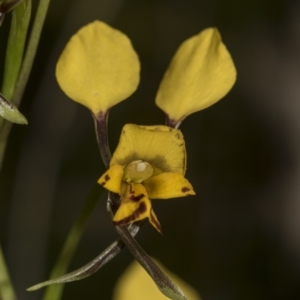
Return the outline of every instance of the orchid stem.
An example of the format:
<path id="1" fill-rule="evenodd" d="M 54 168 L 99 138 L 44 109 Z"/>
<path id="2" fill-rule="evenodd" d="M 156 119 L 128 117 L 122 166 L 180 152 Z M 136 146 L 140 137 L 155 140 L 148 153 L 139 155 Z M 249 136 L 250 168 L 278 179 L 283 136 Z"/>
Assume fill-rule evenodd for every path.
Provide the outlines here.
<path id="1" fill-rule="evenodd" d="M 142 248 L 139 244 L 130 233 L 127 227 L 123 225 L 119 226 L 115 226 L 116 231 L 128 249 L 135 258 L 146 271 L 150 276 L 155 283 L 158 289 L 166 296 L 174 300 L 187 300 L 186 296 L 183 293 L 160 269 L 151 259 Z"/>
<path id="2" fill-rule="evenodd" d="M 127 226 L 123 225 L 119 226 L 114 226 L 119 236 L 128 249 L 135 258 L 151 277 L 161 292 L 168 297 L 174 300 L 187 300 L 187 299 L 181 290 L 169 279 L 151 259 L 146 253 L 135 239 Z M 115 204 L 118 202 L 114 194 L 109 192 L 107 203 L 107 210 L 112 217 L 114 216 Z M 133 223 L 131 226 L 133 225 L 137 226 L 137 233 L 143 224 L 143 222 L 140 222 L 136 225 Z"/>

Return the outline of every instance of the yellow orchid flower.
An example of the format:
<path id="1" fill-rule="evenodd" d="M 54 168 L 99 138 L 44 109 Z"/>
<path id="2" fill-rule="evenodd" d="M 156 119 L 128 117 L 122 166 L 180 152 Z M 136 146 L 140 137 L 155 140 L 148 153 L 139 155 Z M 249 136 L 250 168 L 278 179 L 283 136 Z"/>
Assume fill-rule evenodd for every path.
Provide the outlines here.
<path id="1" fill-rule="evenodd" d="M 127 124 L 123 128 L 118 146 L 113 155 L 110 163 L 110 167 L 101 177 L 98 182 L 110 191 L 121 195 L 120 205 L 113 219 L 114 224 L 121 225 L 129 224 L 136 221 L 148 218 L 151 224 L 160 232 L 162 232 L 160 224 L 153 210 L 150 199 L 166 199 L 191 195 L 195 195 L 192 186 L 184 176 L 186 168 L 186 157 L 185 144 L 182 133 L 178 130 L 165 126 L 140 126 L 131 124 Z"/>
<path id="2" fill-rule="evenodd" d="M 113 296 L 113 300 L 154 300 L 165 300 L 170 299 L 162 294 L 146 272 L 139 264 L 137 261 L 133 261 L 121 276 L 116 284 Z M 200 296 L 195 289 L 176 275 L 168 270 L 160 263 L 156 260 L 152 258 L 156 263 L 163 271 L 166 274 L 179 285 L 182 290 L 189 300 L 201 300 Z"/>
<path id="3" fill-rule="evenodd" d="M 126 125 L 123 129 L 119 145 L 110 162 L 110 154 L 107 142 L 106 122 L 109 108 L 130 96 L 138 87 L 140 66 L 138 57 L 126 35 L 100 21 L 95 21 L 82 28 L 71 38 L 60 57 L 56 69 L 56 75 L 59 85 L 70 98 L 84 105 L 90 109 L 95 118 L 99 148 L 105 165 L 111 168 L 99 179 L 99 183 L 109 190 L 121 196 L 121 203 L 113 219 L 115 224 L 127 224 L 147 218 L 156 229 L 161 232 L 161 227 L 152 208 L 150 199 L 165 199 L 195 194 L 192 187 L 184 177 L 186 159 L 184 142 L 181 132 L 171 128 L 177 128 L 181 122 L 187 115 L 210 106 L 222 98 L 232 87 L 236 79 L 236 71 L 230 55 L 222 41 L 217 28 L 209 28 L 188 39 L 180 46 L 162 80 L 156 98 L 156 104 L 167 114 L 167 124 L 171 127 L 161 126 L 146 127 L 131 125 Z"/>
<path id="4" fill-rule="evenodd" d="M 166 113 L 168 126 L 141 126 L 128 124 L 123 127 L 119 143 L 112 157 L 109 148 L 107 132 L 107 119 L 109 109 L 130 96 L 136 89 L 139 83 L 140 63 L 128 37 L 119 31 L 100 21 L 95 21 L 80 29 L 70 40 L 61 54 L 56 67 L 56 78 L 62 90 L 73 100 L 87 107 L 94 117 L 99 148 L 104 164 L 108 169 L 98 180 L 99 184 L 121 197 L 109 197 L 107 203 L 108 213 L 118 207 L 113 214 L 113 224 L 118 225 L 127 225 L 147 218 L 154 228 L 162 233 L 161 226 L 152 207 L 151 199 L 167 199 L 195 194 L 192 186 L 184 176 L 186 169 L 186 154 L 184 138 L 181 132 L 177 129 L 183 119 L 190 114 L 214 104 L 227 94 L 236 80 L 236 71 L 230 55 L 222 41 L 217 29 L 209 28 L 190 38 L 180 46 L 163 78 L 156 96 L 156 104 Z M 49 281 L 33 286 L 28 290 L 34 290 L 50 284 L 67 282 L 82 279 L 92 274 L 118 254 L 125 244 L 156 284 L 155 292 L 144 280 L 145 277 L 136 263 L 120 281 L 114 296 L 116 300 L 135 299 L 129 290 L 136 292 L 140 289 L 136 299 L 166 299 L 162 294 L 173 299 L 187 299 L 180 289 L 152 261 L 133 238 L 140 228 L 140 225 L 129 227 L 117 226 L 116 229 L 121 239 L 112 244 L 91 262 L 77 270 Z M 186 292 L 190 300 L 199 300 L 200 296 L 195 292 L 190 294 L 191 289 L 187 287 Z M 181 281 L 180 285 L 185 288 L 186 284 Z M 130 273 L 135 273 L 133 280 Z"/>

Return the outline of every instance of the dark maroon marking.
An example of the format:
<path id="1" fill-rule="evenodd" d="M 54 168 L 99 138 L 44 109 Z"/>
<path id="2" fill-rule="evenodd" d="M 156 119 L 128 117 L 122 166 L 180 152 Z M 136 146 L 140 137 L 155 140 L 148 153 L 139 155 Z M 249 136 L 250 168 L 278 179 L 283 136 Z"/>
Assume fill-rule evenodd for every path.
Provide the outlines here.
<path id="1" fill-rule="evenodd" d="M 172 128 L 175 128 L 178 123 L 180 123 L 180 121 L 175 121 L 177 120 L 170 119 L 168 115 L 166 115 L 167 120 L 166 125 Z"/>
<path id="2" fill-rule="evenodd" d="M 147 206 L 146 206 L 145 202 L 141 202 L 138 208 L 139 209 L 137 209 L 140 214 L 145 212 L 147 210 Z"/>
<path id="3" fill-rule="evenodd" d="M 139 194 L 141 195 L 135 196 L 133 195 L 128 198 L 131 200 L 137 202 L 141 200 L 141 199 L 145 197 L 145 195 L 143 194 Z"/>
<path id="4" fill-rule="evenodd" d="M 180 190 L 184 193 L 188 192 L 191 190 L 187 187 L 184 187 Z"/>
<path id="5" fill-rule="evenodd" d="M 106 180 L 104 181 L 109 181 L 110 180 L 110 176 L 107 174 L 106 174 L 104 179 Z"/>
<path id="6" fill-rule="evenodd" d="M 141 202 L 138 208 L 129 216 L 119 221 L 113 221 L 113 224 L 116 225 L 124 225 L 134 221 L 138 218 L 140 214 L 144 213 L 147 209 L 147 207 L 145 203 L 143 202 Z"/>
<path id="7" fill-rule="evenodd" d="M 99 183 L 103 186 L 107 183 L 104 181 L 104 182 Z"/>

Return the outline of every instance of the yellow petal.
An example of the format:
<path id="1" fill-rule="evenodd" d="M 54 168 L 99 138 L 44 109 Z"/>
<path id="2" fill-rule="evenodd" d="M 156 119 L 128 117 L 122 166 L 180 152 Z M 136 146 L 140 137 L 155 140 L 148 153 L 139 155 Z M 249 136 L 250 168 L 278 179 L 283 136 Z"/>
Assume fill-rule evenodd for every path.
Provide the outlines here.
<path id="1" fill-rule="evenodd" d="M 192 186 L 187 179 L 184 178 L 183 175 L 176 173 L 162 173 L 151 177 L 143 182 L 143 186 L 144 185 L 151 199 L 166 199 L 178 197 L 182 197 L 190 195 L 195 195 L 195 193 Z"/>
<path id="2" fill-rule="evenodd" d="M 116 225 L 125 225 L 137 221 L 144 219 L 150 216 L 151 207 L 151 203 L 148 197 L 147 191 L 145 189 L 142 184 L 125 184 L 125 189 L 122 193 L 121 201 L 120 206 L 117 211 L 113 219 L 113 223 Z"/>
<path id="3" fill-rule="evenodd" d="M 95 115 L 101 111 L 104 112 L 114 105 L 130 96 L 136 89 L 139 82 L 139 74 L 140 66 L 138 58 L 127 36 L 104 23 L 99 21 L 94 22 L 82 27 L 69 41 L 60 57 L 56 67 L 56 76 L 61 89 L 72 99 L 89 108 Z"/>
<path id="4" fill-rule="evenodd" d="M 222 42 L 220 34 L 216 28 L 209 28 L 187 40 L 180 46 L 172 60 L 170 65 L 164 76 L 159 88 L 156 98 L 156 103 L 168 116 L 172 120 L 178 121 L 183 119 L 190 114 L 208 107 L 216 102 L 226 95 L 232 87 L 236 79 L 236 70 L 230 54 Z"/>
<path id="5" fill-rule="evenodd" d="M 184 174 L 186 167 L 186 157 L 185 144 L 182 133 L 178 130 L 165 126 L 139 126 L 131 124 L 127 124 L 123 128 L 118 146 L 114 153 L 111 161 L 111 165 L 118 164 L 124 167 L 133 161 L 140 160 L 147 162 L 154 168 L 154 175 L 162 172 L 174 172 Z"/>
<path id="6" fill-rule="evenodd" d="M 143 268 L 139 264 L 137 261 L 133 261 L 130 265 L 121 276 L 117 282 L 115 287 L 113 296 L 113 300 L 165 300 L 169 299 L 160 292 L 151 278 Z M 200 296 L 195 289 L 176 275 L 168 270 L 163 266 L 158 261 L 154 260 L 157 265 L 177 284 L 187 297 L 190 300 L 201 300 Z M 198 271 L 194 270 L 196 272 Z"/>
<path id="7" fill-rule="evenodd" d="M 121 194 L 121 184 L 124 172 L 122 166 L 117 165 L 113 165 L 102 175 L 98 181 L 99 185 L 100 184 L 110 191 L 111 191 L 115 193 Z"/>

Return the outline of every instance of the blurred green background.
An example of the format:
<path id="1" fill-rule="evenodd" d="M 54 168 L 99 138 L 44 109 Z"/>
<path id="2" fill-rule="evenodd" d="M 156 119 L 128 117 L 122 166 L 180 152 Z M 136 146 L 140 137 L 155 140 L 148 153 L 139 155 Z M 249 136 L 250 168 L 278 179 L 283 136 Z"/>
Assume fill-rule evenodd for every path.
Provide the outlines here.
<path id="1" fill-rule="evenodd" d="M 196 288 L 205 300 L 254 300 L 300 299 L 300 112 L 300 1 L 274 0 L 243 0 L 127 0 L 52 0 L 32 73 L 21 107 L 29 122 L 29 126 L 14 126 L 9 142 L 4 167 L 0 177 L 0 235 L 13 281 L 20 300 L 41 299 L 42 291 L 30 293 L 24 290 L 33 284 L 46 280 L 70 228 L 91 189 L 104 170 L 97 146 L 92 118 L 85 108 L 69 100 L 58 87 L 54 76 L 55 64 L 66 42 L 82 26 L 96 19 L 102 20 L 126 33 L 130 37 L 142 63 L 141 81 L 138 91 L 129 98 L 111 110 L 109 121 L 109 134 L 112 151 L 116 146 L 122 126 L 126 123 L 147 125 L 164 123 L 164 115 L 154 104 L 156 90 L 173 54 L 182 41 L 209 26 L 217 26 L 236 64 L 238 79 L 232 91 L 217 104 L 186 119 L 181 128 L 186 140 L 188 155 L 187 177 L 194 186 L 197 196 L 153 203 L 164 232 L 163 238 L 147 223 L 136 238 L 145 250 Z M 63 299 L 111 299 L 114 284 L 133 257 L 125 249 L 120 255 L 93 276 L 81 281 L 67 284 Z M 117 237 L 106 211 L 106 192 L 104 192 L 93 214 L 71 266 L 71 271 L 90 261 Z M 0 30 L 0 62 L 2 67 L 11 15 L 7 16 Z"/>

